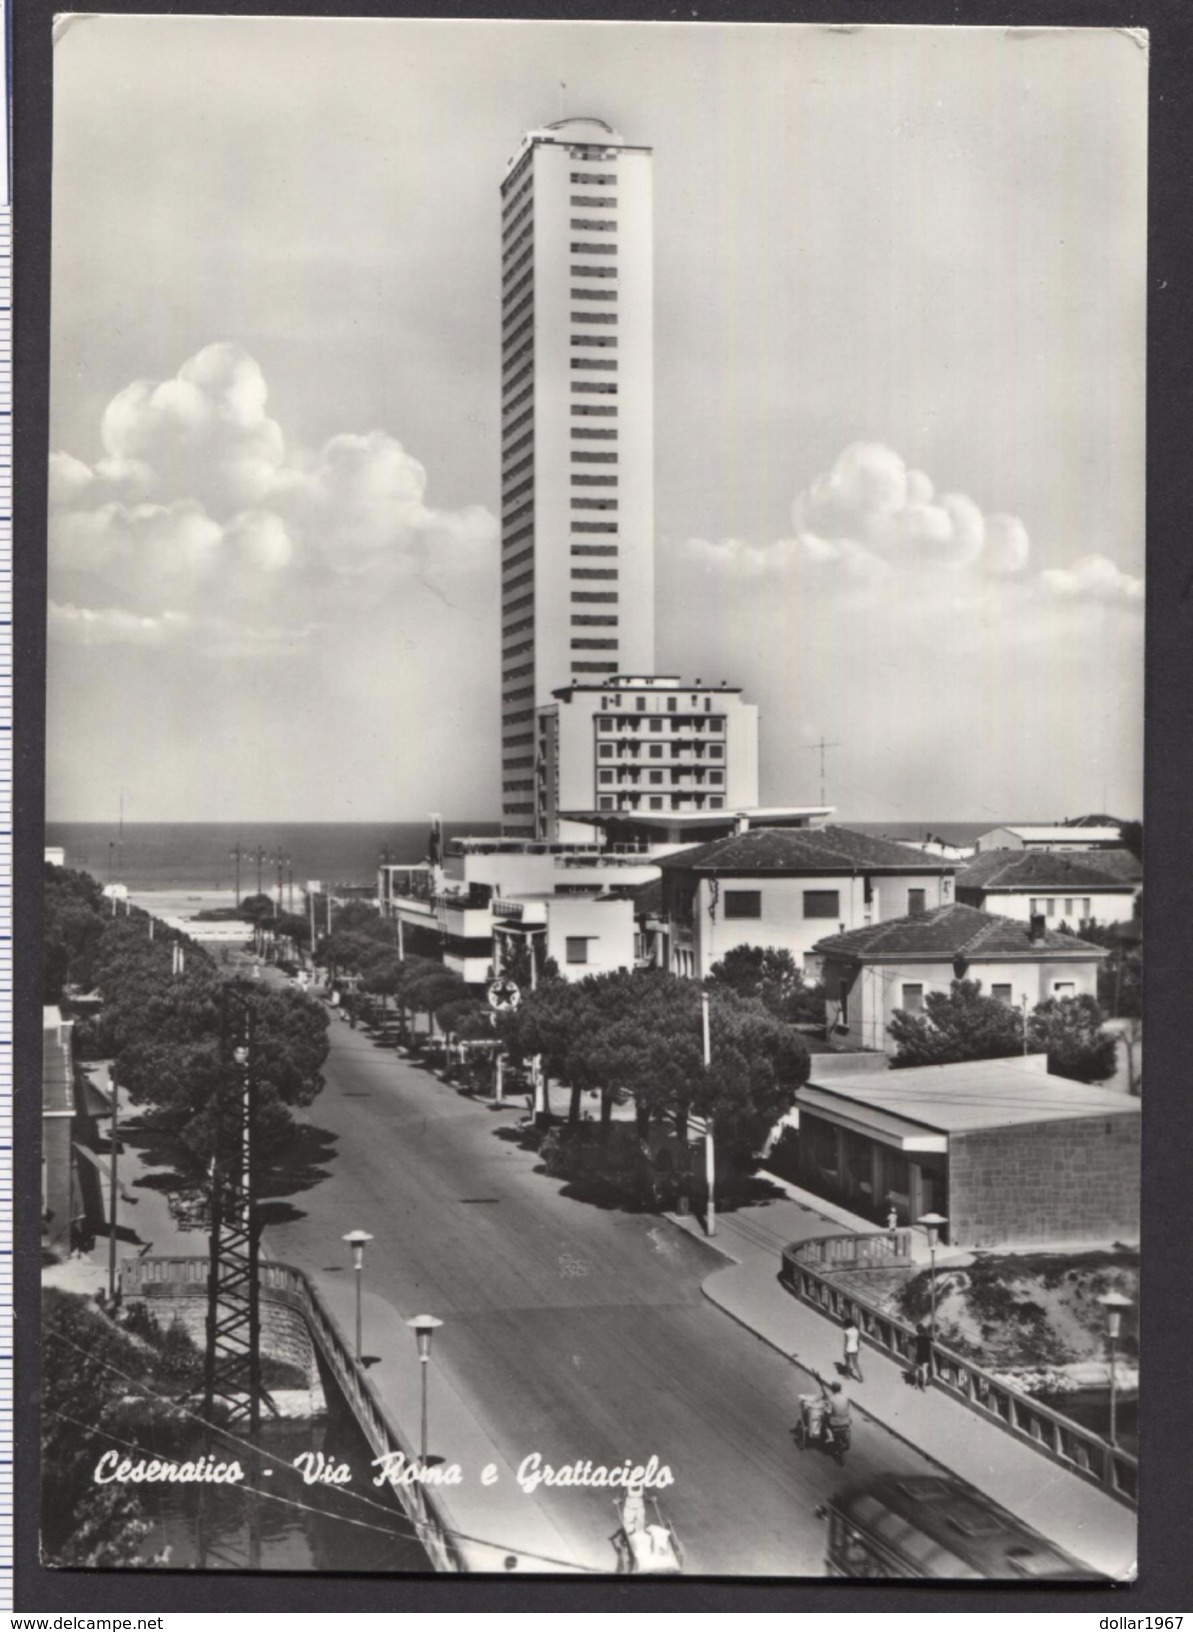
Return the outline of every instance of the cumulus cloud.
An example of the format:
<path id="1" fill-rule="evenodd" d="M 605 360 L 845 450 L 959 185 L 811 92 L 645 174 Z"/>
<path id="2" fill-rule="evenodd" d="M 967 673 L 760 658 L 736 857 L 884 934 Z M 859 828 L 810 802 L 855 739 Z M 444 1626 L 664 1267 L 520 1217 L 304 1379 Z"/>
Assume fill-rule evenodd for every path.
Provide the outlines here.
<path id="1" fill-rule="evenodd" d="M 986 518 L 975 501 L 960 493 L 937 494 L 927 474 L 909 467 L 898 453 L 881 443 L 855 442 L 843 450 L 829 471 L 820 475 L 795 500 L 791 511 L 796 537 L 815 560 L 842 559 L 856 567 L 862 552 L 894 565 L 923 565 L 958 569 L 979 564 L 999 572 L 1020 571 L 1026 564 L 1030 548 L 1026 529 L 1018 518 L 1002 515 Z"/>
<path id="2" fill-rule="evenodd" d="M 881 443 L 857 442 L 844 449 L 829 470 L 817 476 L 792 503 L 793 533 L 762 545 L 733 537 L 718 542 L 694 537 L 680 546 L 685 562 L 706 574 L 726 576 L 726 590 L 766 580 L 778 593 L 786 586 L 808 597 L 845 593 L 854 608 L 874 602 L 889 605 L 888 585 L 902 579 L 908 592 L 908 617 L 936 608 L 951 614 L 1021 610 L 1029 602 L 1095 602 L 1124 608 L 1143 607 L 1143 580 L 1126 574 L 1104 555 L 1088 554 L 1067 567 L 1030 572 L 1031 542 L 1023 520 L 1004 511 L 985 515 L 975 501 L 960 493 L 937 495 L 928 474 L 908 466 L 899 454 Z M 1030 638 L 1030 629 L 1004 630 L 1003 639 Z"/>
<path id="3" fill-rule="evenodd" d="M 103 638 L 149 642 L 149 626 L 135 619 L 193 613 L 187 632 L 220 630 L 220 608 L 227 602 L 261 602 L 291 615 L 319 600 L 341 614 L 367 602 L 370 609 L 401 580 L 439 595 L 494 568 L 497 521 L 481 505 L 448 512 L 428 504 L 428 471 L 395 437 L 382 430 L 337 433 L 315 451 L 288 446 L 279 423 L 268 414 L 268 386 L 256 361 L 239 348 L 221 341 L 190 357 L 171 380 L 133 382 L 110 400 L 101 422 L 102 456 L 91 466 L 68 451 L 55 452 L 50 461 L 50 568 L 63 602 L 79 609 L 126 602 L 133 617 L 108 621 Z M 180 634 L 182 624 L 158 621 L 153 641 Z"/>
<path id="4" fill-rule="evenodd" d="M 1050 569 L 1040 573 L 1040 583 L 1047 592 L 1061 600 L 1083 600 L 1142 607 L 1144 596 L 1143 580 L 1122 572 L 1115 563 L 1103 555 L 1093 554 L 1081 558 L 1068 569 Z"/>
<path id="5" fill-rule="evenodd" d="M 771 541 L 693 538 L 660 551 L 658 565 L 658 661 L 666 671 L 726 675 L 760 705 L 767 774 L 763 798 L 777 802 L 815 797 L 817 789 L 809 743 L 823 734 L 842 745 L 831 763 L 830 795 L 860 818 L 884 809 L 917 820 L 933 811 L 1046 811 L 1096 765 L 1130 783 L 1138 763 L 1143 586 L 1103 555 L 1086 555 L 1065 567 L 1033 568 L 1031 543 L 1023 520 L 957 493 L 937 495 L 931 478 L 879 443 L 854 443 L 793 501 L 791 531 Z M 1106 686 L 1106 662 L 1115 664 L 1115 685 Z"/>
<path id="6" fill-rule="evenodd" d="M 186 361 L 173 379 L 161 382 L 135 381 L 115 396 L 104 412 L 101 429 L 104 454 L 96 473 L 106 481 L 142 496 L 164 492 L 198 497 L 217 510 L 255 505 L 264 498 L 284 459 L 282 428 L 266 414 L 267 386 L 256 361 L 233 345 L 217 342 Z"/>

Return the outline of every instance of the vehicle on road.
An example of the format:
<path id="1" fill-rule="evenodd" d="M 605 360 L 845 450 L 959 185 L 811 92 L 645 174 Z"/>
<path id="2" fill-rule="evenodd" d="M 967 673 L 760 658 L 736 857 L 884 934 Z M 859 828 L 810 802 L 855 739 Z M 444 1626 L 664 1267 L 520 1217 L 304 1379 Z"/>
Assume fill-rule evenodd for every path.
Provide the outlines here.
<path id="1" fill-rule="evenodd" d="M 938 1579 L 1029 1579 L 1045 1581 L 1103 1581 L 1107 1578 L 1073 1557 L 964 1481 L 949 1476 L 882 1474 L 832 1496 L 820 1511 L 828 1520 L 827 1569 L 830 1576 L 870 1579 L 900 1577 Z"/>
<path id="2" fill-rule="evenodd" d="M 654 1520 L 648 1516 L 645 1497 L 641 1491 L 631 1488 L 620 1501 L 613 1500 L 620 1526 L 611 1538 L 617 1555 L 617 1573 L 675 1575 L 683 1572 L 683 1550 L 673 1527 L 662 1515 L 657 1500 L 653 1495 L 648 1497 Z"/>
<path id="3" fill-rule="evenodd" d="M 799 1396 L 800 1418 L 794 1432 L 796 1442 L 802 1451 L 815 1444 L 841 1464 L 851 1444 L 851 1429 L 847 1424 L 834 1426 L 829 1422 L 827 1401 L 822 1394 Z"/>

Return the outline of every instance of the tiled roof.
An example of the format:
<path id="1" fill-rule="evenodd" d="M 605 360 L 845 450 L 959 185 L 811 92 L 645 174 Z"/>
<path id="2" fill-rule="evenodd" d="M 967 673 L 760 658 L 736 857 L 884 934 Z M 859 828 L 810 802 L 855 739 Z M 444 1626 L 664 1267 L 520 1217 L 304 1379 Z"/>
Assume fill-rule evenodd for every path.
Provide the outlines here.
<path id="1" fill-rule="evenodd" d="M 1107 953 L 1073 936 L 1046 929 L 1036 941 L 1031 940 L 1027 924 L 957 903 L 916 915 L 903 917 L 819 940 L 813 950 L 819 953 L 845 954 L 861 961 L 899 957 L 951 959 L 959 954 L 972 959 L 1028 958 L 1049 954 L 1102 958 Z"/>
<path id="2" fill-rule="evenodd" d="M 1096 852 L 1057 852 L 1034 850 L 993 850 L 979 854 L 957 874 L 957 888 L 980 888 L 1053 889 L 1060 891 L 1078 889 L 1121 888 L 1139 883 L 1142 877 L 1141 864 L 1127 850 Z"/>
<path id="3" fill-rule="evenodd" d="M 813 874 L 885 871 L 903 873 L 954 873 L 956 863 L 910 847 L 840 827 L 779 829 L 758 828 L 659 858 L 659 864 L 664 870 L 716 873 L 804 873 Z"/>

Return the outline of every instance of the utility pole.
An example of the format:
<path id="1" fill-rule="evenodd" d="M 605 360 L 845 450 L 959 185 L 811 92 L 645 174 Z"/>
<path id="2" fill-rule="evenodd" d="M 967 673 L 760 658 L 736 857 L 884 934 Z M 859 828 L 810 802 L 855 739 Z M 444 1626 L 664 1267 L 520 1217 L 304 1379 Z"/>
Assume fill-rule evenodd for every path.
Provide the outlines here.
<path id="1" fill-rule="evenodd" d="M 235 861 L 235 884 L 236 906 L 239 907 L 241 899 L 240 876 L 241 860 L 247 859 L 247 855 L 239 841 L 238 841 L 229 858 Z"/>
<path id="2" fill-rule="evenodd" d="M 256 852 L 257 895 L 260 896 L 263 892 L 263 867 L 266 857 L 266 852 L 264 846 L 258 846 Z"/>
<path id="3" fill-rule="evenodd" d="M 290 865 L 290 858 L 283 850 L 270 860 L 276 865 L 276 916 L 280 916 L 282 909 L 282 894 L 285 869 Z"/>
<path id="4" fill-rule="evenodd" d="M 259 1231 L 256 1208 L 254 1158 L 256 1111 L 256 1011 L 244 992 L 228 984 L 222 994 L 220 1098 L 210 1196 L 211 1227 L 208 1290 L 207 1339 L 204 1374 L 204 1415 L 210 1420 L 216 1400 L 223 1402 L 230 1423 L 246 1419 L 251 1435 L 259 1430 L 262 1398 L 276 1414 L 276 1406 L 262 1385 L 260 1364 Z"/>
<path id="5" fill-rule="evenodd" d="M 826 802 L 826 751 L 841 746 L 841 742 L 833 741 L 826 741 L 823 736 L 817 743 L 809 745 L 809 751 L 818 752 L 820 763 L 820 803 L 822 807 Z"/>
<path id="6" fill-rule="evenodd" d="M 715 1235 L 715 1151 L 712 1113 L 706 1117 L 705 1132 L 705 1157 L 707 1198 L 706 1221 L 706 1233 L 710 1236 Z M 702 1016 L 703 1060 L 706 1073 L 711 1067 L 710 1009 L 708 992 L 701 993 Z"/>
<path id="7" fill-rule="evenodd" d="M 392 893 L 387 870 L 391 864 L 391 852 L 388 843 L 386 843 L 379 858 L 379 889 L 378 893 L 382 916 L 387 918 L 392 902 Z"/>
<path id="8" fill-rule="evenodd" d="M 108 1294 L 110 1303 L 114 1303 L 116 1295 L 117 1265 L 117 1214 L 118 1180 L 117 1168 L 118 1156 L 118 1082 L 114 1064 L 110 1076 L 111 1102 L 109 1232 Z"/>

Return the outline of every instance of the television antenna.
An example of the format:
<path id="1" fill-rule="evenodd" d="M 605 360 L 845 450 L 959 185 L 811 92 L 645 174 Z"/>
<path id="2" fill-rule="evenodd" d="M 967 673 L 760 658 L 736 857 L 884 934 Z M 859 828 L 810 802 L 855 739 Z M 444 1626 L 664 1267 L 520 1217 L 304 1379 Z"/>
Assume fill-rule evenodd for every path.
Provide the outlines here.
<path id="1" fill-rule="evenodd" d="M 827 741 L 822 735 L 818 742 L 809 745 L 809 751 L 819 752 L 820 796 L 820 805 L 826 805 L 826 751 L 844 745 L 837 741 Z"/>

